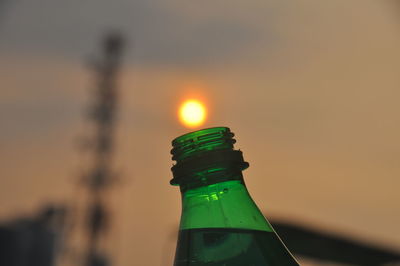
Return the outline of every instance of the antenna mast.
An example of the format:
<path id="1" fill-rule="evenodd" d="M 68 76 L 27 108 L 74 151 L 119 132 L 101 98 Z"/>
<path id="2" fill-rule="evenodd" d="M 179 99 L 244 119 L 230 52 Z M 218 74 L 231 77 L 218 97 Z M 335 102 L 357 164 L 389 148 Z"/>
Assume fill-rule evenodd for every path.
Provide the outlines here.
<path id="1" fill-rule="evenodd" d="M 114 135 L 115 115 L 117 107 L 117 87 L 116 82 L 120 67 L 121 56 L 123 51 L 124 41 L 121 35 L 117 33 L 109 33 L 104 40 L 102 50 L 103 55 L 92 64 L 97 80 L 95 91 L 95 101 L 91 109 L 90 118 L 95 127 L 95 132 L 92 141 L 92 147 L 93 157 L 92 165 L 87 175 L 85 175 L 84 180 L 89 193 L 89 204 L 85 223 L 87 238 L 87 248 L 84 263 L 85 266 L 111 266 L 110 258 L 104 252 L 101 248 L 101 238 L 109 227 L 109 213 L 105 201 L 106 192 L 115 180 L 115 175 L 112 168 L 112 159 L 114 144 L 113 139 Z"/>

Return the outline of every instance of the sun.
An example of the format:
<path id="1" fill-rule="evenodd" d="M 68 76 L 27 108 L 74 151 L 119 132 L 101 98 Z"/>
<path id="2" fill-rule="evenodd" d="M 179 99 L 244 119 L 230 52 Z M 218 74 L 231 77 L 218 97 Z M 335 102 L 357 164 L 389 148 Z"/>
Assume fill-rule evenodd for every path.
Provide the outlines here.
<path id="1" fill-rule="evenodd" d="M 206 109 L 203 103 L 199 101 L 194 99 L 189 99 L 191 100 L 187 100 L 182 103 L 179 109 L 179 118 L 182 123 L 186 126 L 190 128 L 198 127 L 204 123 L 206 116 Z"/>

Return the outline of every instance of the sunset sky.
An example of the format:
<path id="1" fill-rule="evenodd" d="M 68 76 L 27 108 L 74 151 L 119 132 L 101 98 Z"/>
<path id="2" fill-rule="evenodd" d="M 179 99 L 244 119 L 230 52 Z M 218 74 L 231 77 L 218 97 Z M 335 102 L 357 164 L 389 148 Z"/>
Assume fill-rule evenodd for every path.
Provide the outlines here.
<path id="1" fill-rule="evenodd" d="M 88 66 L 90 59 L 99 53 L 99 41 L 108 30 L 118 29 L 127 36 L 127 44 L 119 85 L 120 92 L 115 161 L 115 169 L 121 179 L 112 192 L 110 205 L 114 212 L 113 235 L 107 245 L 115 260 L 115 265 L 166 266 L 171 264 L 175 246 L 174 237 L 180 218 L 180 189 L 169 185 L 171 161 L 170 152 L 172 139 L 191 130 L 181 125 L 177 111 L 183 100 L 195 97 L 207 104 L 207 119 L 203 127 L 228 126 L 236 135 L 237 143 L 251 167 L 244 173 L 248 189 L 260 208 L 268 215 L 326 230 L 348 234 L 356 239 L 371 241 L 400 250 L 400 103 L 400 34 L 400 6 L 393 1 L 355 0 L 296 0 L 197 1 L 161 0 L 36 0 L 13 0 L 0 6 L 0 216 L 2 221 L 34 212 L 46 202 L 80 206 L 87 198 L 79 185 L 79 178 L 88 168 L 91 155 L 80 149 L 82 138 L 91 137 L 92 129 L 85 116 L 92 101 L 94 78 Z"/>

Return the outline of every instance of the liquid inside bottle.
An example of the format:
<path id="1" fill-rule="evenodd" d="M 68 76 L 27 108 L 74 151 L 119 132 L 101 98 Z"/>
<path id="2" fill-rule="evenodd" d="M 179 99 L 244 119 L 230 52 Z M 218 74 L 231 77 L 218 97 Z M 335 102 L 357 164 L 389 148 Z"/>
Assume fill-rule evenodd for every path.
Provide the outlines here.
<path id="1" fill-rule="evenodd" d="M 237 229 L 229 228 L 203 228 L 199 229 L 192 229 L 180 230 L 178 238 L 178 242 L 174 266 L 285 266 L 298 265 L 287 250 L 282 244 L 280 238 L 273 232 L 257 230 Z"/>

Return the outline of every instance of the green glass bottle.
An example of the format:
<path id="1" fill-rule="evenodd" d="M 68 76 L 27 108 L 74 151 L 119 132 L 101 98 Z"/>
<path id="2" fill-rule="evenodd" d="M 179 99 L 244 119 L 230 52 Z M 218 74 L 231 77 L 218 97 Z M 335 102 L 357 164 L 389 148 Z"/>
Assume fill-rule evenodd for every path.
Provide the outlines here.
<path id="1" fill-rule="evenodd" d="M 299 265 L 286 248 L 251 198 L 244 183 L 242 171 L 250 165 L 243 160 L 242 152 L 233 148 L 235 142 L 233 138 L 234 134 L 227 127 L 215 127 L 188 133 L 173 140 L 172 158 L 177 163 L 172 167 L 173 177 L 170 183 L 174 185 L 179 185 L 182 196 L 182 212 L 176 252 L 174 266 L 276 266 Z"/>

